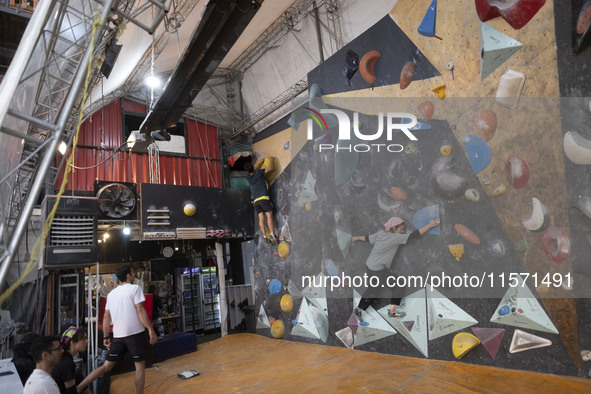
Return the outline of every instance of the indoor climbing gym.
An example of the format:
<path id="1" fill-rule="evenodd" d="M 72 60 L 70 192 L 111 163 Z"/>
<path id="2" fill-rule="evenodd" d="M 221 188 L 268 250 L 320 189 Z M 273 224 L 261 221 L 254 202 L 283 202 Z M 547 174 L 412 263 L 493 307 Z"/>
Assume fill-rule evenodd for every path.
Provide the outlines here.
<path id="1" fill-rule="evenodd" d="M 69 0 L 0 0 L 0 223 L 0 391 L 8 393 L 74 393 L 391 392 L 551 392 L 588 393 L 591 387 L 591 0 Z"/>

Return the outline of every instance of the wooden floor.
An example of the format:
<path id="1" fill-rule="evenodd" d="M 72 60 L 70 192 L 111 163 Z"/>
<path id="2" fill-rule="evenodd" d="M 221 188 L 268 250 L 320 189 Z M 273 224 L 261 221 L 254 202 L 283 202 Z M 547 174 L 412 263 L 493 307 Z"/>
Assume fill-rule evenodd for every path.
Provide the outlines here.
<path id="1" fill-rule="evenodd" d="M 591 392 L 591 380 L 580 378 L 504 369 L 456 362 L 449 362 L 390 355 L 319 345 L 307 344 L 273 339 L 253 334 L 235 334 L 199 345 L 198 351 L 158 363 L 146 371 L 146 393 L 178 393 L 217 392 L 221 393 L 240 392 L 371 392 L 395 391 L 424 392 L 481 392 L 496 393 L 509 392 L 522 394 L 547 392 L 580 393 Z M 111 377 L 111 393 L 134 393 L 133 372 Z M 176 374 L 191 369 L 199 371 L 201 375 L 188 380 L 180 380 Z"/>

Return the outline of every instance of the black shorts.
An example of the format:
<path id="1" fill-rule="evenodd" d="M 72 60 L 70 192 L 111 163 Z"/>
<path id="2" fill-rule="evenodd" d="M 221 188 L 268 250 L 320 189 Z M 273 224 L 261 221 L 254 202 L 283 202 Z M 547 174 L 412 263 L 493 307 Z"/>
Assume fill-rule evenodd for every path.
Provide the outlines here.
<path id="1" fill-rule="evenodd" d="M 111 361 L 118 361 L 123 359 L 128 351 L 131 355 L 134 362 L 140 362 L 146 360 L 147 349 L 149 342 L 146 336 L 146 330 L 130 336 L 118 338 L 112 338 L 111 347 L 106 357 L 106 360 Z"/>
<path id="2" fill-rule="evenodd" d="M 254 205 L 255 212 L 257 215 L 263 212 L 265 212 L 272 211 L 274 207 L 270 200 L 264 199 L 255 202 Z"/>

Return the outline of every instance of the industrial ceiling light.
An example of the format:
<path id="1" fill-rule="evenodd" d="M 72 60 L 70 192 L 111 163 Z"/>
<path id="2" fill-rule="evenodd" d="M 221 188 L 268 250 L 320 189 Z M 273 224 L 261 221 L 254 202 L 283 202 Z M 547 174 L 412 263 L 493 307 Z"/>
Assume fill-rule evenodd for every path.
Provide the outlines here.
<path id="1" fill-rule="evenodd" d="M 67 144 L 63 141 L 61 141 L 58 147 L 58 150 L 61 155 L 64 155 L 66 152 L 67 148 Z"/>
<path id="2" fill-rule="evenodd" d="M 124 224 L 123 230 L 123 234 L 125 235 L 129 235 L 131 232 L 131 231 L 130 227 Z"/>
<path id="3" fill-rule="evenodd" d="M 157 88 L 161 86 L 161 81 L 159 78 L 152 74 L 153 75 L 149 75 L 145 80 L 145 84 L 146 83 L 148 87 L 153 88 Z"/>

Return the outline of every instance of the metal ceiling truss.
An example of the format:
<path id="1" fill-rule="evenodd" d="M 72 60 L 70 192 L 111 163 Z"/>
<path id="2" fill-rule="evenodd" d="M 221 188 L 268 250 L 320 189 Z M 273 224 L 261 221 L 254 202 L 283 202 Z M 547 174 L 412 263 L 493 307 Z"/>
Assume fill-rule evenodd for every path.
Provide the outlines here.
<path id="1" fill-rule="evenodd" d="M 313 0 L 298 0 L 290 7 L 256 40 L 248 47 L 246 51 L 233 62 L 225 72 L 233 78 L 237 76 L 241 78 L 244 72 L 269 50 L 276 46 L 283 37 L 292 30 L 304 19 L 324 5 L 327 14 L 329 35 L 333 54 L 344 46 L 339 13 L 338 0 L 325 0 L 317 2 Z M 244 133 L 252 134 L 251 128 L 299 95 L 308 88 L 307 77 L 304 77 L 278 96 L 249 116 L 242 116 L 241 121 L 234 126 L 232 138 Z M 235 91 L 230 91 L 228 98 L 228 103 L 235 103 Z"/>
<path id="2" fill-rule="evenodd" d="M 0 216 L 0 289 L 4 284 L 9 267 L 14 258 L 39 194 L 47 181 L 51 185 L 57 172 L 53 164 L 58 145 L 65 138 L 70 139 L 75 130 L 82 100 L 82 89 L 88 64 L 102 52 L 109 41 L 113 38 L 124 18 L 133 22 L 142 8 L 133 9 L 134 1 L 106 0 L 99 3 L 95 0 L 48 0 L 40 2 L 28 25 L 11 65 L 0 88 L 0 97 L 9 97 L 13 99 L 0 101 L 0 132 L 19 138 L 23 141 L 19 164 L 0 181 L 7 184 L 12 192 L 8 205 Z M 161 2 L 149 0 L 150 6 L 158 9 L 148 30 L 153 32 L 163 18 L 172 0 Z M 92 54 L 90 42 L 94 21 L 100 13 L 101 18 L 95 33 L 95 48 Z M 98 82 L 100 77 L 95 69 L 89 89 Z"/>

